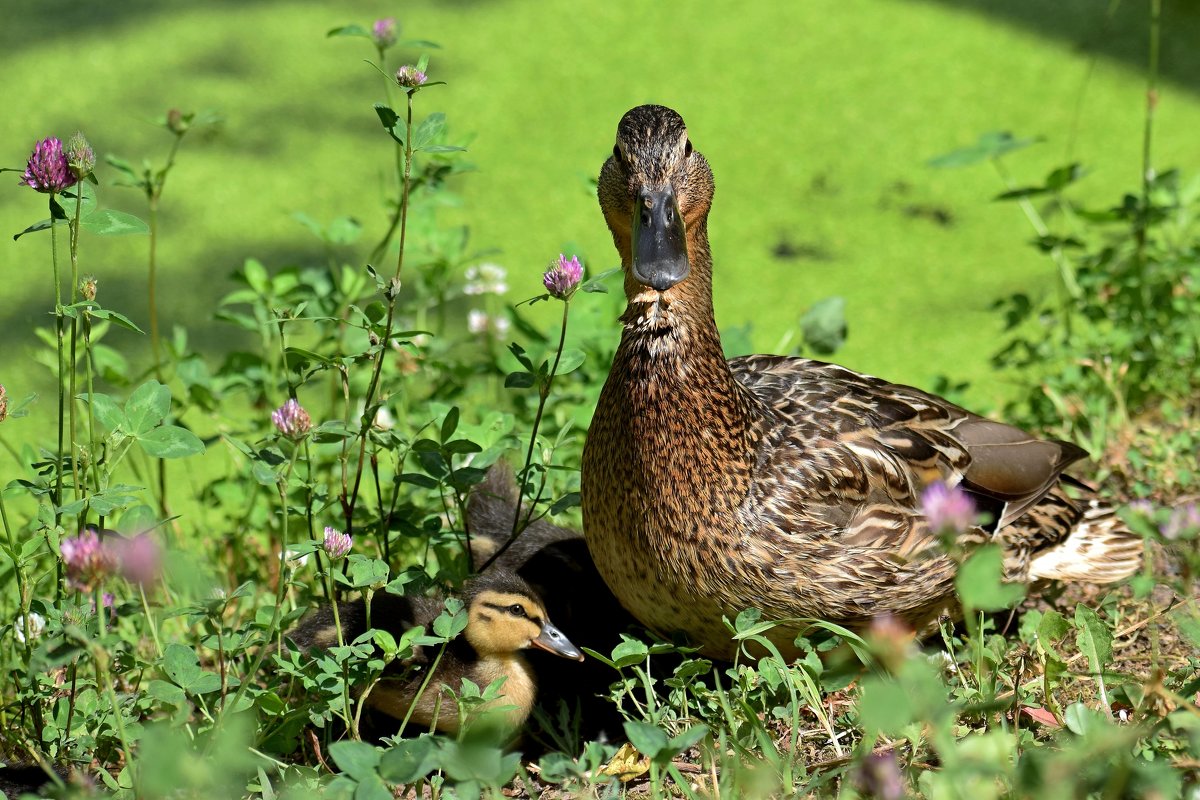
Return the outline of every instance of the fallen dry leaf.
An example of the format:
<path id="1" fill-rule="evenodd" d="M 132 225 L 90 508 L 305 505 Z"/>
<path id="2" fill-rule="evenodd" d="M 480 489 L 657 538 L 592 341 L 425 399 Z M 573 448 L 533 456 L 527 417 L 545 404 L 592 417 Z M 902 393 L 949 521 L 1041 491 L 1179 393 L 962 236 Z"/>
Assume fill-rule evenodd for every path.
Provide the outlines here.
<path id="1" fill-rule="evenodd" d="M 650 759 L 641 755 L 631 744 L 626 743 L 617 751 L 609 762 L 597 771 L 602 774 L 616 777 L 622 782 L 629 782 L 641 776 L 649 771 Z"/>
<path id="2" fill-rule="evenodd" d="M 1037 707 L 1021 706 L 1020 712 L 1042 725 L 1053 728 L 1062 728 L 1061 724 L 1057 719 L 1052 712 L 1043 707 Z"/>

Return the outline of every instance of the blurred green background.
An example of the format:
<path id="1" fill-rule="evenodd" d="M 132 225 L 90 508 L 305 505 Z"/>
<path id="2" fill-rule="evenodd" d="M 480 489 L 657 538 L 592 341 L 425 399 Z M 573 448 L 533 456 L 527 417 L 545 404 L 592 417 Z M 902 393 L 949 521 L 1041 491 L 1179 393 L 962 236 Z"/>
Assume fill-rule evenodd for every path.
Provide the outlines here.
<path id="1" fill-rule="evenodd" d="M 471 247 L 499 251 L 487 259 L 507 266 L 513 302 L 537 293 L 544 265 L 569 243 L 596 272 L 617 262 L 588 183 L 612 147 L 616 121 L 632 105 L 653 101 L 678 108 L 716 173 L 718 191 L 711 219 L 718 321 L 727 331 L 748 324 L 754 349 L 773 350 L 809 305 L 827 295 L 844 294 L 851 334 L 837 361 L 895 380 L 930 387 L 938 374 L 970 383 L 968 401 L 988 409 L 1005 397 L 1006 382 L 988 366 L 1001 323 L 988 304 L 1010 290 L 1050 291 L 1054 268 L 1027 243 L 1033 234 L 1015 205 L 990 201 L 1003 188 L 992 169 L 932 170 L 927 160 L 996 129 L 1045 139 L 1008 162 L 1018 183 L 1039 181 L 1056 166 L 1078 159 L 1090 170 L 1075 196 L 1106 206 L 1139 186 L 1146 82 L 1148 3 L 1026 0 L 651 3 L 470 1 L 409 2 L 109 2 L 5 0 L 0 166 L 22 167 L 36 139 L 84 130 L 99 153 L 162 161 L 170 138 L 151 122 L 170 108 L 217 110 L 225 122 L 186 139 L 165 193 L 160 251 L 163 327 L 183 322 L 210 352 L 229 346 L 236 333 L 211 319 L 216 300 L 232 287 L 226 276 L 250 256 L 272 267 L 324 262 L 323 246 L 292 218 L 299 211 L 321 222 L 351 214 L 366 226 L 362 242 L 338 256 L 358 266 L 384 229 L 392 147 L 370 106 L 381 98 L 381 76 L 363 61 L 374 54 L 366 39 L 325 38 L 334 26 L 394 15 L 403 25 L 402 38 L 432 39 L 430 78 L 448 83 L 420 94 L 420 112 L 446 111 L 454 143 L 467 142 L 476 171 L 454 182 L 461 203 L 442 218 L 471 225 Z M 48 237 L 42 234 L 0 244 L 0 379 L 15 397 L 51 383 L 30 358 L 34 325 L 49 325 L 52 302 Z M 1200 13 L 1194 4 L 1164 4 L 1163 80 L 1154 140 L 1154 165 L 1195 170 L 1200 119 Z M 83 240 L 82 271 L 98 275 L 102 302 L 145 325 L 145 237 Z M 0 192 L 0 231 L 10 235 L 45 216 L 44 199 L 7 174 Z M 144 215 L 144 204 L 134 190 L 101 185 L 101 203 Z M 145 348 L 132 334 L 114 333 L 109 342 Z M 117 176 L 105 165 L 97 173 L 106 185 Z M 392 59 L 415 60 L 418 51 L 393 52 Z"/>

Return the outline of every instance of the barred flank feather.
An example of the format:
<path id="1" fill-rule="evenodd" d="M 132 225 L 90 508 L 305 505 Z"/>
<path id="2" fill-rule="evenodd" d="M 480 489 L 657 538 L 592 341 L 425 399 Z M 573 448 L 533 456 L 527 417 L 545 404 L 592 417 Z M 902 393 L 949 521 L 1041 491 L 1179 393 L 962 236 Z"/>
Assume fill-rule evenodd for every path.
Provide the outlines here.
<path id="1" fill-rule="evenodd" d="M 1036 554 L 1030 563 L 1030 574 L 1033 578 L 1110 583 L 1129 577 L 1141 567 L 1144 547 L 1141 537 L 1129 530 L 1112 509 L 1092 500 L 1079 523 L 1061 544 Z"/>

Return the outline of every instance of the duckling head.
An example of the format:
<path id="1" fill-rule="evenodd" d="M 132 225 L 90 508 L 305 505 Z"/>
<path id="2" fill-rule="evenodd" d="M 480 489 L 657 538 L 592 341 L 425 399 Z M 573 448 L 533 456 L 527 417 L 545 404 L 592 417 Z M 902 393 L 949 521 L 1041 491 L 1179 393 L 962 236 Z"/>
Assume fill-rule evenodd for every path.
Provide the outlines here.
<path id="1" fill-rule="evenodd" d="M 525 581 L 514 575 L 498 573 L 479 577 L 467 585 L 466 597 L 468 620 L 464 634 L 469 643 L 481 657 L 511 654 L 525 648 L 539 648 L 563 657 L 583 661 L 583 653 L 552 623 L 538 594 Z"/>
<path id="2" fill-rule="evenodd" d="M 712 268 L 708 263 L 697 264 L 697 256 L 708 259 L 706 222 L 714 191 L 713 174 L 704 156 L 694 150 L 682 117 L 672 109 L 656 105 L 643 105 L 626 112 L 618 126 L 613 152 L 603 165 L 598 184 L 598 198 L 626 272 L 626 291 L 630 301 L 644 294 L 649 301 L 685 282 L 696 266 L 707 272 Z M 704 247 L 691 246 L 702 237 Z"/>

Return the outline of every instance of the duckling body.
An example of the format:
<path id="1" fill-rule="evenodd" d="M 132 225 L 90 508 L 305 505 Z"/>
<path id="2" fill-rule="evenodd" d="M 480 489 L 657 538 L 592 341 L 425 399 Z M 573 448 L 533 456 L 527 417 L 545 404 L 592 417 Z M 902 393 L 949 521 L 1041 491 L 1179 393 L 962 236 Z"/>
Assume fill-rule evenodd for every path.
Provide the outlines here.
<path id="1" fill-rule="evenodd" d="M 599 199 L 623 263 L 627 301 L 621 341 L 596 410 L 584 452 L 582 486 L 585 534 L 597 567 L 624 606 L 643 623 L 665 635 L 680 631 L 711 656 L 729 658 L 734 650 L 722 620 L 748 608 L 760 608 L 767 618 L 785 622 L 771 636 L 786 654 L 806 617 L 859 626 L 884 613 L 905 619 L 920 631 L 943 613 L 953 613 L 955 564 L 920 511 L 921 492 L 934 480 L 963 487 L 993 519 L 992 525 L 972 527 L 960 537 L 965 545 L 994 540 L 1005 548 L 1006 579 L 1065 578 L 1102 582 L 1124 578 L 1140 564 L 1141 543 L 1106 510 L 1068 496 L 1061 486 L 1063 469 L 1087 454 L 1072 444 L 1044 440 L 976 415 L 931 394 L 811 359 L 771 356 L 725 359 L 713 313 L 707 219 L 713 192 L 712 170 L 694 149 L 679 114 L 661 106 L 642 106 L 627 113 L 618 127 L 617 146 L 600 174 Z"/>
<path id="2" fill-rule="evenodd" d="M 367 706 L 400 721 L 408 717 L 415 727 L 427 729 L 433 724 L 442 733 L 457 734 L 460 722 L 453 701 L 448 699 L 444 690 L 458 691 L 464 677 L 483 689 L 499 678 L 504 678 L 501 704 L 512 707 L 506 718 L 512 730 L 520 727 L 531 712 L 537 693 L 536 675 L 521 651 L 537 647 L 567 658 L 582 660 L 582 654 L 550 621 L 538 593 L 518 576 L 500 570 L 467 582 L 462 595 L 469 617 L 463 634 L 449 643 L 438 661 L 436 648 L 419 648 L 413 658 L 401 664 L 392 664 L 367 697 Z M 443 597 L 405 597 L 383 594 L 372 600 L 371 624 L 396 636 L 415 626 L 429 627 L 445 606 Z M 337 630 L 331 608 L 322 608 L 301 623 L 289 636 L 302 650 L 327 649 L 337 644 Z M 365 600 L 339 603 L 339 616 L 345 641 L 351 641 L 367 630 Z M 420 691 L 430 669 L 437 669 L 424 692 Z"/>
<path id="3" fill-rule="evenodd" d="M 536 589 L 551 617 L 571 631 L 572 641 L 581 647 L 608 655 L 621 640 L 621 634 L 637 627 L 637 621 L 621 606 L 597 570 L 581 531 L 556 525 L 544 519 L 535 520 L 490 564 L 486 563 L 509 540 L 517 510 L 518 487 L 509 465 L 499 461 L 489 469 L 483 482 L 472 489 L 468 504 L 472 562 L 477 570 L 514 572 Z M 547 653 L 534 651 L 528 655 L 537 680 L 538 703 L 554 719 L 561 705 L 565 705 L 584 740 L 600 738 L 612 739 L 622 735 L 623 718 L 614 704 L 601 698 L 617 676 L 609 666 L 593 658 L 579 665 L 565 665 Z"/>

